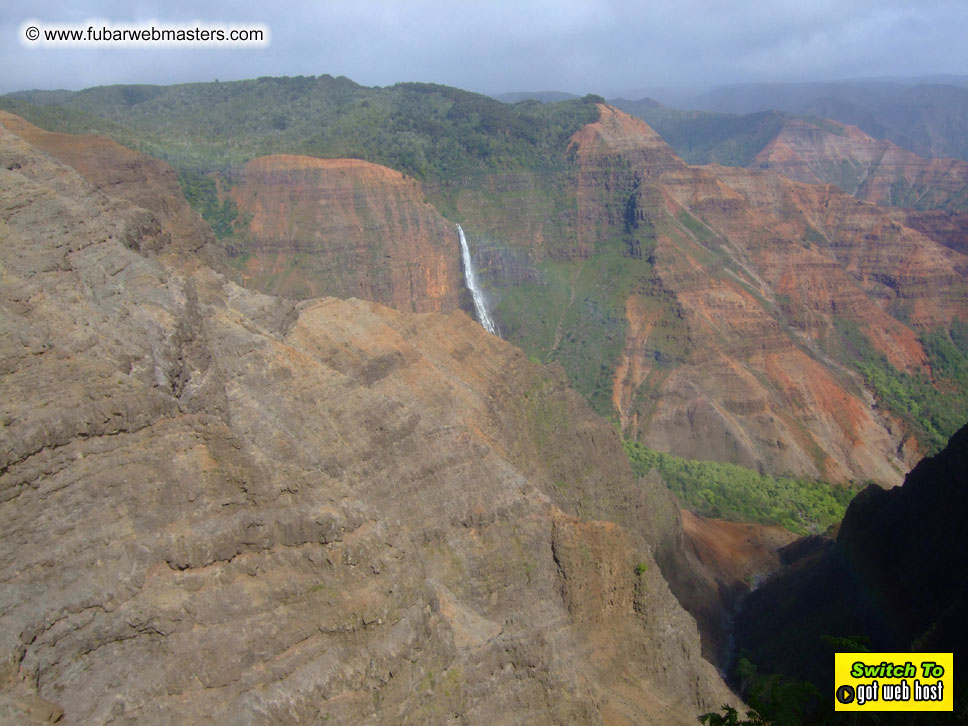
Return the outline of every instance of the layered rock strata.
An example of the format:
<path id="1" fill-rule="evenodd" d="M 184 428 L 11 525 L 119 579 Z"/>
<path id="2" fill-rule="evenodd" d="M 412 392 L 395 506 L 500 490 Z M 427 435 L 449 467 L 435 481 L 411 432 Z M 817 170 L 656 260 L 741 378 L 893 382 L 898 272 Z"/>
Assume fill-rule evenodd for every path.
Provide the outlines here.
<path id="1" fill-rule="evenodd" d="M 774 170 L 795 181 L 824 184 L 835 184 L 859 200 L 885 205 L 925 210 L 938 209 L 964 212 L 968 207 L 968 162 L 949 158 L 924 158 L 885 140 L 875 140 L 856 127 L 825 119 L 813 121 L 805 119 L 785 118 L 782 130 L 756 155 L 749 168 Z"/>
<path id="2" fill-rule="evenodd" d="M 239 233 L 246 258 L 241 271 L 248 287 L 296 298 L 329 295 L 370 299 L 400 309 L 420 312 L 456 310 L 462 285 L 456 229 L 425 201 L 419 182 L 388 168 L 353 159 L 321 159 L 292 155 L 275 155 L 257 158 L 245 165 L 242 179 L 230 189 L 239 210 Z"/>
<path id="3" fill-rule="evenodd" d="M 857 381 L 825 352 L 825 344 L 839 318 L 861 327 L 887 359 L 901 370 L 919 370 L 925 361 L 916 333 L 889 313 L 902 304 L 912 322 L 927 327 L 966 318 L 966 258 L 901 225 L 876 207 L 858 202 L 835 188 L 797 184 L 777 175 L 723 167 L 688 167 L 645 123 L 603 105 L 601 120 L 584 128 L 573 140 L 582 172 L 578 212 L 581 236 L 594 246 L 617 228 L 623 212 L 632 209 L 654 229 L 654 275 L 649 294 L 633 293 L 626 303 L 627 335 L 615 372 L 613 401 L 626 431 L 652 446 L 690 457 L 725 459 L 755 467 L 834 479 L 873 478 L 885 484 L 898 484 L 908 462 L 898 458 L 904 434 L 857 390 Z M 675 306 L 675 315 L 683 320 L 691 350 L 680 363 L 670 366 L 651 354 L 650 338 L 661 331 L 655 300 L 656 281 Z"/>
<path id="4" fill-rule="evenodd" d="M 188 254 L 194 242 L 167 233 L 157 213 L 105 193 L 0 126 L 0 377 L 0 716 L 21 723 L 388 723 L 688 723 L 732 697 L 701 653 L 695 624 L 672 596 L 650 552 L 662 535 L 642 489 L 634 485 L 617 436 L 560 378 L 460 314 L 405 314 L 371 302 L 325 298 L 296 303 L 242 289 Z"/>
<path id="5" fill-rule="evenodd" d="M 189 254 L 205 254 L 208 262 L 215 255 L 221 264 L 222 257 L 214 245 L 215 239 L 209 227 L 189 205 L 183 195 L 174 169 L 166 163 L 127 148 L 103 136 L 80 136 L 45 131 L 10 113 L 0 111 L 0 124 L 32 145 L 71 167 L 104 194 L 125 200 L 152 213 L 169 240 L 181 252 Z"/>

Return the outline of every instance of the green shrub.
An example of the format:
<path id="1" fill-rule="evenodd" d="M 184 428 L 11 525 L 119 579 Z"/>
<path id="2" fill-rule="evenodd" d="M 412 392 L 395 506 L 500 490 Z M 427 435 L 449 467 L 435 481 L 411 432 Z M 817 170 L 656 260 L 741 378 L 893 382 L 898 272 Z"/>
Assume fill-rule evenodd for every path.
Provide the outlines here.
<path id="1" fill-rule="evenodd" d="M 880 405 L 901 419 L 928 455 L 943 449 L 949 438 L 965 423 L 968 414 L 968 324 L 955 320 L 949 332 L 941 328 L 920 333 L 934 381 L 923 370 L 912 374 L 897 370 L 873 345 L 855 323 L 837 319 L 835 327 L 838 337 L 839 353 L 863 375 L 866 384 L 874 393 Z"/>
<path id="2" fill-rule="evenodd" d="M 790 477 L 773 477 L 733 464 L 719 462 L 688 460 L 663 452 L 651 450 L 637 442 L 625 441 L 625 449 L 634 472 L 639 476 L 644 476 L 654 469 L 658 472 L 670 490 L 677 495 L 685 507 L 702 515 L 728 519 L 781 525 L 798 534 L 821 532 L 841 520 L 849 502 L 862 487 L 857 484 L 839 485 Z"/>

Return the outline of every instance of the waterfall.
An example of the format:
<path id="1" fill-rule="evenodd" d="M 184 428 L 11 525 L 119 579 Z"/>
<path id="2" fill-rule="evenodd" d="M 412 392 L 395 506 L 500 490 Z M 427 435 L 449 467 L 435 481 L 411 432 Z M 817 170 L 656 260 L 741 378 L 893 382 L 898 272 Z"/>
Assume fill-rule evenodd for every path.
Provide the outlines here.
<path id="1" fill-rule="evenodd" d="M 462 228 L 458 223 L 457 228 L 459 233 L 466 284 L 471 293 L 476 314 L 479 321 L 486 331 L 492 334 L 497 334 L 493 321 L 488 313 L 483 295 L 477 283 L 468 245 Z"/>

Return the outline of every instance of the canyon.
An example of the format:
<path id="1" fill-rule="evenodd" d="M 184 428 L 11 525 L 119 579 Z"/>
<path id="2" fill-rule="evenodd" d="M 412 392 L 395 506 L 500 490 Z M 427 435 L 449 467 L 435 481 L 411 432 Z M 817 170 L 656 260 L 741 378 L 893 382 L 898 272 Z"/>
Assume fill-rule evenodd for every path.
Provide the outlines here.
<path id="1" fill-rule="evenodd" d="M 223 210 L 234 210 L 228 231 L 199 217 L 184 171 L 108 138 L 49 131 L 0 111 L 2 401 L 0 439 L 1 581 L 0 719 L 29 723 L 294 723 L 327 718 L 336 723 L 693 723 L 697 714 L 740 702 L 715 671 L 730 659 L 732 616 L 753 585 L 827 539 L 798 540 L 782 528 L 719 520 L 682 510 L 656 471 L 636 478 L 621 443 L 624 437 L 683 457 L 737 463 L 759 472 L 894 487 L 936 442 L 884 397 L 883 375 L 962 400 L 936 341 L 956 342 L 968 321 L 968 264 L 961 221 L 965 162 L 922 158 L 834 122 L 793 119 L 749 167 L 686 164 L 651 126 L 591 96 L 551 110 L 519 106 L 557 134 L 505 157 L 500 142 L 527 137 L 515 113 L 458 90 L 403 83 L 386 93 L 423 102 L 431 120 L 480 123 L 460 139 L 487 161 L 428 156 L 417 121 L 404 129 L 421 164 L 391 168 L 364 142 L 362 159 L 313 156 L 322 136 L 298 140 L 299 118 L 275 136 L 240 137 L 231 166 L 211 162 L 220 142 L 201 136 L 193 151 Z M 359 139 L 388 104 L 382 91 L 321 79 L 260 79 L 245 88 L 322 89 L 354 112 Z M 463 233 L 500 337 L 485 333 L 467 285 L 459 242 Z M 153 124 L 144 144 L 184 154 L 186 148 L 160 135 L 161 115 L 138 108 L 154 97 L 128 104 Z M 766 588 L 748 618 L 786 596 Z M 787 668 L 764 649 L 764 665 Z"/>
<path id="2" fill-rule="evenodd" d="M 612 304 L 613 339 L 599 358 L 611 380 L 595 384 L 606 392 L 625 433 L 651 446 L 684 456 L 734 461 L 755 468 L 838 480 L 867 478 L 894 485 L 918 455 L 918 447 L 884 411 L 873 407 L 848 369 L 836 359 L 836 326 L 844 323 L 862 328 L 873 346 L 900 370 L 917 370 L 926 362 L 916 331 L 965 317 L 965 257 L 896 222 L 889 212 L 855 200 L 835 188 L 796 184 L 779 175 L 728 167 L 689 167 L 645 123 L 603 105 L 599 122 L 586 126 L 573 140 L 579 167 L 573 234 L 565 250 L 546 249 L 546 278 L 569 276 L 575 288 L 589 267 L 610 286 L 605 300 L 590 295 L 576 303 Z M 548 330 L 569 325 L 567 309 L 576 301 L 544 280 L 527 288 L 535 298 L 557 296 L 556 319 L 541 321 Z M 522 333 L 521 344 L 553 359 L 562 351 L 561 336 L 537 346 Z M 510 314 L 528 316 L 530 300 Z M 498 304 L 498 318 L 509 309 Z"/>
<path id="3" fill-rule="evenodd" d="M 179 233 L 166 215 L 130 201 L 140 183 L 110 184 L 108 176 L 63 163 L 11 131 L 6 118 L 0 129 L 0 214 L 4 244 L 0 279 L 2 403 L 0 437 L 0 649 L 0 716 L 19 723 L 378 723 L 451 723 L 455 717 L 482 723 L 693 723 L 697 714 L 737 701 L 702 655 L 697 625 L 674 598 L 651 552 L 681 536 L 674 502 L 664 489 L 636 485 L 616 432 L 569 389 L 560 370 L 545 368 L 458 311 L 411 313 L 356 299 L 319 298 L 298 302 L 245 289 L 212 268 L 198 252 L 210 238 Z M 75 139 L 77 148 L 93 142 L 106 169 L 126 158 L 150 178 L 171 178 L 166 168 L 103 140 Z M 182 209 L 177 189 L 155 188 L 157 209 Z"/>
<path id="4" fill-rule="evenodd" d="M 750 168 L 773 169 L 796 181 L 835 184 L 858 199 L 884 205 L 921 210 L 936 209 L 964 212 L 968 206 L 968 162 L 950 158 L 923 158 L 888 141 L 874 139 L 856 127 L 827 120 L 785 118 L 781 131 L 758 153 L 750 164 Z"/>
<path id="5" fill-rule="evenodd" d="M 890 412 L 875 406 L 859 376 L 839 354 L 839 325 L 863 330 L 875 350 L 900 372 L 914 373 L 927 367 L 918 331 L 944 328 L 966 316 L 966 257 L 911 227 L 895 211 L 860 202 L 830 186 L 796 183 L 777 173 L 718 166 L 688 167 L 648 125 L 602 104 L 599 121 L 584 127 L 571 141 L 574 169 L 541 173 L 513 172 L 425 185 L 371 164 L 287 156 L 261 157 L 249 163 L 230 191 L 243 219 L 236 243 L 244 252 L 243 276 L 251 287 L 292 296 L 357 294 L 401 309 L 472 309 L 462 287 L 453 231 L 436 206 L 464 223 L 501 330 L 536 359 L 558 362 L 599 413 L 616 418 L 626 436 L 678 455 L 730 461 L 766 471 L 838 481 L 871 479 L 894 486 L 925 449 Z M 383 179 L 396 179 L 392 194 Z"/>
<path id="6" fill-rule="evenodd" d="M 219 243 L 248 287 L 297 299 L 319 295 L 360 296 L 403 310 L 473 310 L 462 280 L 455 226 L 463 225 L 498 330 L 535 360 L 562 365 L 570 384 L 629 438 L 681 456 L 732 462 L 773 474 L 897 485 L 910 466 L 953 432 L 952 422 L 909 413 L 938 407 L 943 392 L 964 385 L 938 377 L 926 335 L 947 340 L 968 318 L 967 266 L 957 214 L 939 209 L 901 209 L 882 205 L 910 197 L 894 194 L 904 185 L 922 201 L 958 207 L 963 163 L 921 159 L 839 123 L 776 115 L 784 125 L 758 163 L 781 170 L 686 165 L 652 128 L 591 96 L 552 105 L 526 101 L 512 106 L 447 87 L 412 83 L 377 90 L 324 76 L 147 89 L 105 88 L 58 96 L 27 92 L 19 106 L 49 121 L 52 102 L 69 126 L 84 126 L 98 113 L 117 138 L 136 136 L 186 169 L 206 168 L 217 182 L 220 204 L 234 204 L 239 213 Z M 831 169 L 855 169 L 857 197 L 830 184 Z M 933 402 L 905 402 L 887 398 L 899 388 L 924 390 Z M 190 153 L 172 130 L 183 127 L 198 140 Z M 256 98 L 276 103 L 276 122 L 260 113 Z"/>

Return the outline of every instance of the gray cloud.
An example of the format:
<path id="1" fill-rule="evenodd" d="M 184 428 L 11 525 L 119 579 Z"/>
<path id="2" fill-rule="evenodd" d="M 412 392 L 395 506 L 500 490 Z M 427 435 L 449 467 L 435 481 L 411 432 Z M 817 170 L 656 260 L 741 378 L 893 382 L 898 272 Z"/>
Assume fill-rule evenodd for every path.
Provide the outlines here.
<path id="1" fill-rule="evenodd" d="M 75 88 L 116 83 L 171 83 L 277 75 L 344 75 L 369 86 L 414 80 L 437 82 L 485 92 L 550 89 L 609 94 L 628 88 L 682 84 L 696 85 L 751 81 L 818 80 L 876 75 L 916 75 L 965 72 L 968 67 L 968 5 L 961 0 L 826 0 L 762 0 L 756 4 L 714 0 L 679 0 L 675 3 L 566 0 L 493 0 L 489 2 L 422 0 L 325 0 L 294 8 L 291 3 L 239 2 L 98 2 L 79 10 L 74 2 L 47 2 L 39 12 L 30 1 L 5 2 L 0 21 L 4 42 L 0 48 L 0 92 L 30 88 Z M 96 17 L 117 22 L 190 21 L 268 24 L 272 43 L 265 49 L 143 49 L 133 50 L 26 48 L 18 37 L 21 25 L 28 17 L 47 22 L 80 22 Z"/>

